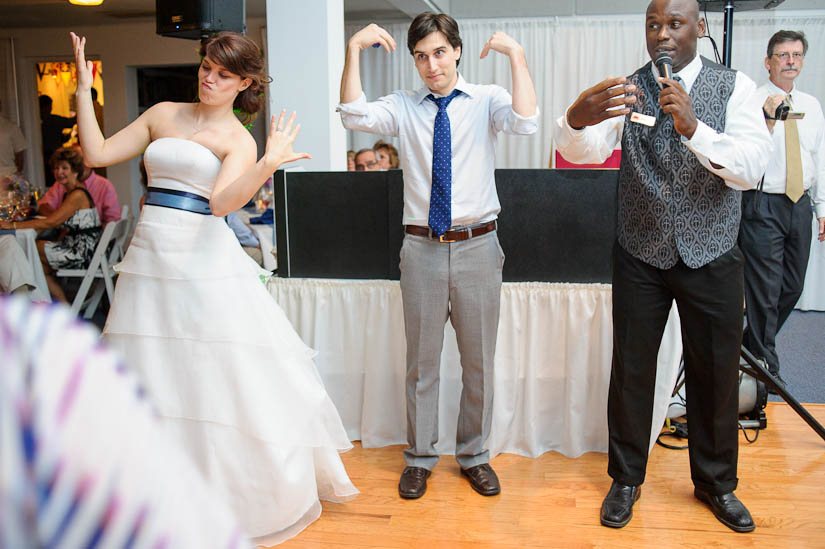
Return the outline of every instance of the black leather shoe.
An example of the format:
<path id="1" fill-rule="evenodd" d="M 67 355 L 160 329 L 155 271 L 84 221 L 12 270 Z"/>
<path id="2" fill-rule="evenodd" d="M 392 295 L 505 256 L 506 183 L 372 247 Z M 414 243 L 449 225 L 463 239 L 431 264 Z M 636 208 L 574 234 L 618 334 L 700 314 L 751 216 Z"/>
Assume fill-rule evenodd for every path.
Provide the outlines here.
<path id="1" fill-rule="evenodd" d="M 635 502 L 640 498 L 641 486 L 629 486 L 618 483 L 614 480 L 607 495 L 603 501 L 601 509 L 600 520 L 602 525 L 614 528 L 620 528 L 625 526 L 632 518 L 632 508 Z"/>
<path id="2" fill-rule="evenodd" d="M 461 473 L 469 479 L 470 484 L 475 491 L 482 495 L 489 496 L 499 494 L 501 490 L 499 480 L 495 472 L 489 464 L 485 463 L 465 469 L 461 469 Z"/>
<path id="3" fill-rule="evenodd" d="M 421 467 L 407 466 L 402 473 L 398 487 L 399 494 L 402 498 L 409 499 L 414 499 L 419 498 L 425 494 L 427 486 L 426 481 L 430 475 L 431 471 Z"/>
<path id="4" fill-rule="evenodd" d="M 755 525 L 749 512 L 742 502 L 731 492 L 723 495 L 712 495 L 696 488 L 694 494 L 697 499 L 708 505 L 718 520 L 731 529 L 737 532 L 750 532 L 755 529 Z"/>

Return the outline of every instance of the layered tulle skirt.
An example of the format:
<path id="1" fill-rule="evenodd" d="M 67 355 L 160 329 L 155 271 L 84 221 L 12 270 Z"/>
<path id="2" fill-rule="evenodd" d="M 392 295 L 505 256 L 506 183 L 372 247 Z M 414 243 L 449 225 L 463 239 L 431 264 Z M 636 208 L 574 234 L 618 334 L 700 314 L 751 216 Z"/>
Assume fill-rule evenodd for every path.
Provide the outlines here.
<path id="1" fill-rule="evenodd" d="M 336 409 L 325 390 L 313 361 L 314 353 L 302 341 L 263 283 L 264 272 L 247 256 L 222 218 L 146 205 L 124 260 L 117 267 L 119 274 L 114 299 L 103 334 L 108 345 L 119 351 L 142 379 L 170 434 L 183 445 L 214 489 L 226 499 L 249 534 L 260 543 L 277 543 L 294 535 L 321 515 L 320 499 L 338 502 L 350 499 L 358 493 L 348 477 L 338 454 L 351 446 Z"/>

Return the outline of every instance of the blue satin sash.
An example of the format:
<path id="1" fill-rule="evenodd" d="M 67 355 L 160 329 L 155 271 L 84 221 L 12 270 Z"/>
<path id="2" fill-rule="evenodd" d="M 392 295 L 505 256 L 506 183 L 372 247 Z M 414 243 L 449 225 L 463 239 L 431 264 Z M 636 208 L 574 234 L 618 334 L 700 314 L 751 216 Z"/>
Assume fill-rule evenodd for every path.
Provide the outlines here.
<path id="1" fill-rule="evenodd" d="M 209 205 L 209 199 L 193 193 L 168 189 L 154 187 L 150 187 L 147 192 L 145 204 L 182 210 L 204 215 L 211 215 L 211 211 Z"/>

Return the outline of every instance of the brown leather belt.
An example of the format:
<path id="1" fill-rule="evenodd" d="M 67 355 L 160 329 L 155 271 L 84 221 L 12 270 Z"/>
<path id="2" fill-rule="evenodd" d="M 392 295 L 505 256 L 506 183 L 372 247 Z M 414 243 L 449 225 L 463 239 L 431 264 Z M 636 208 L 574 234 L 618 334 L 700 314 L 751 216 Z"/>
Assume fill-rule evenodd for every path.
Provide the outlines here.
<path id="1" fill-rule="evenodd" d="M 447 231 L 440 237 L 435 235 L 429 227 L 413 225 L 405 225 L 405 231 L 406 233 L 418 236 L 423 236 L 441 242 L 449 243 L 458 241 L 462 241 L 491 232 L 497 228 L 496 220 L 481 224 L 457 229 L 452 229 Z"/>

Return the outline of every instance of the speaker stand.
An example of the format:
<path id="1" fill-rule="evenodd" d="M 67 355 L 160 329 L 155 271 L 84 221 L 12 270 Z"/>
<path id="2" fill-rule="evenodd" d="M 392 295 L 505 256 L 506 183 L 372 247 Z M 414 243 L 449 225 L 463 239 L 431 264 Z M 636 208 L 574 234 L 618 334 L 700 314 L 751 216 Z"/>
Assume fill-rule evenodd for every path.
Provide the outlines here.
<path id="1" fill-rule="evenodd" d="M 740 364 L 740 370 L 745 373 L 764 383 L 775 390 L 777 395 L 781 397 L 824 441 L 825 439 L 825 429 L 802 405 L 785 387 L 778 383 L 775 377 L 763 366 L 757 360 L 743 345 L 741 348 L 741 355 L 747 365 Z"/>

